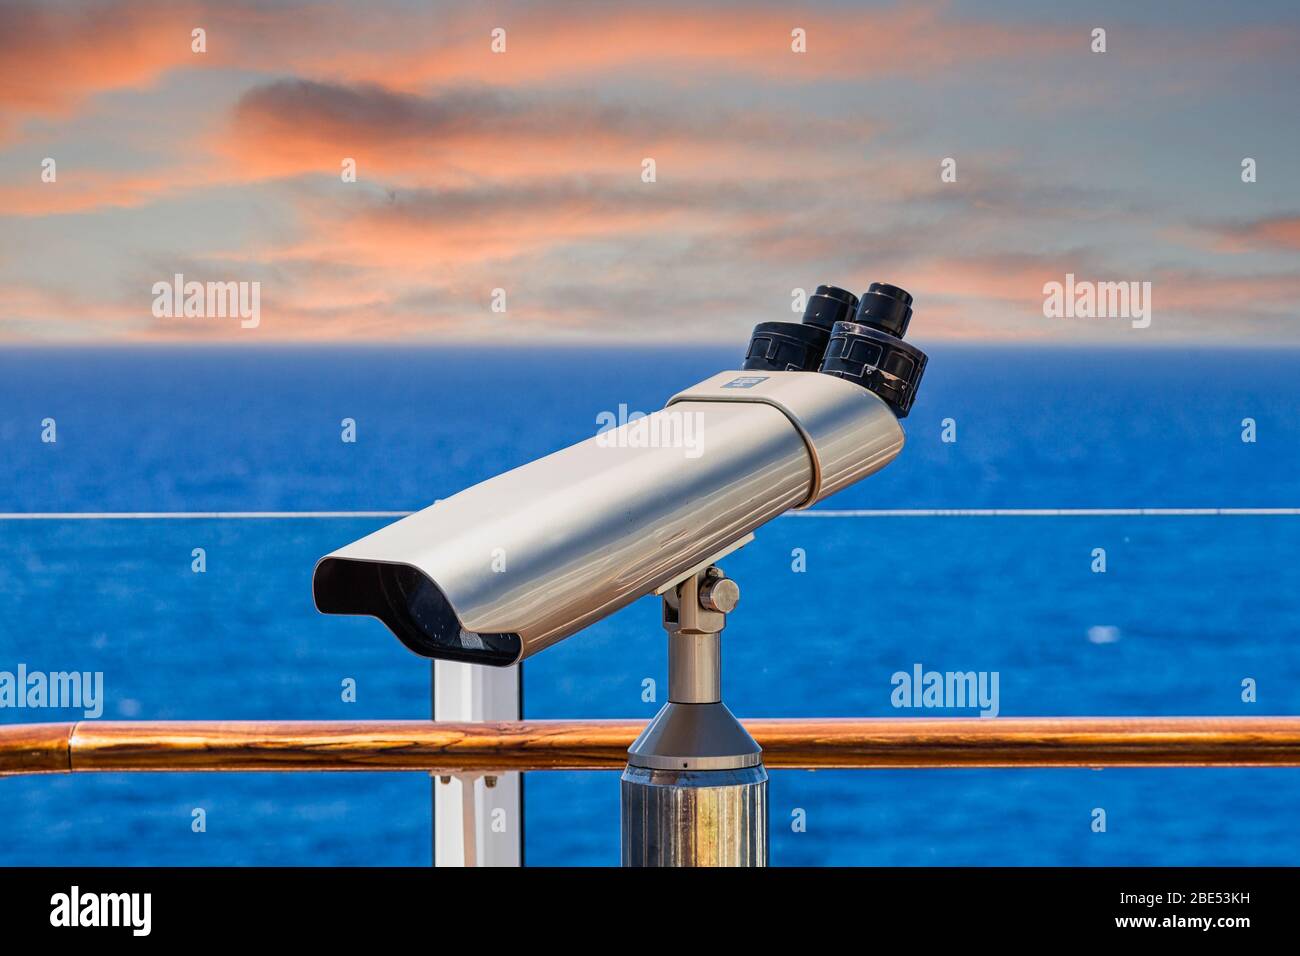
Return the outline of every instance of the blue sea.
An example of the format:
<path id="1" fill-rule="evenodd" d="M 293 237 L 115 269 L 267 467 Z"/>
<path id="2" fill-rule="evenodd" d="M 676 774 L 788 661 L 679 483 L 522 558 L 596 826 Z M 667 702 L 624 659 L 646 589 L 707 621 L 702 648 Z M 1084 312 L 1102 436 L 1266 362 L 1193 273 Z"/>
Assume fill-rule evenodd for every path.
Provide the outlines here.
<path id="1" fill-rule="evenodd" d="M 724 638 L 725 697 L 738 716 L 955 716 L 892 707 L 892 673 L 913 668 L 998 672 L 1001 715 L 1257 715 L 1300 714 L 1300 517 L 892 517 L 778 518 L 725 564 L 744 592 Z M 738 361 L 739 348 L 544 350 L 179 348 L 0 350 L 0 511 L 409 510 L 594 433 L 601 410 L 658 408 L 670 394 Z M 106 719 L 351 719 L 428 717 L 430 669 L 372 620 L 319 616 L 311 605 L 310 578 L 315 559 L 385 522 L 354 519 L 242 521 L 0 521 L 0 669 L 103 671 Z M 1292 507 L 1300 505 L 1300 351 L 1059 349 L 935 346 L 901 457 L 883 472 L 829 500 L 831 509 L 1178 507 Z M 1300 864 L 1300 770 L 1280 769 L 774 771 L 770 779 L 772 862 L 777 865 Z M 431 855 L 430 782 L 423 774 L 181 774 L 61 775 L 0 779 L 0 864 L 429 864 Z M 640 699 L 644 677 L 665 685 L 665 646 L 655 599 L 645 599 L 526 663 L 525 708 L 529 718 L 651 717 L 657 706 Z M 615 773 L 533 773 L 527 777 L 526 848 L 529 864 L 613 865 L 618 859 L 618 781 Z M 0 722 L 79 719 L 79 711 L 2 709 Z M 192 549 L 206 549 L 207 573 L 191 572 Z M 207 832 L 191 832 L 192 808 L 206 809 Z M 342 419 L 356 420 L 357 442 L 340 441 Z M 40 441 L 44 418 L 56 419 L 57 442 Z M 356 679 L 357 701 L 341 700 L 340 681 Z M 1106 549 L 1106 573 L 1092 572 L 1094 548 Z M 1106 832 L 1092 832 L 1095 808 L 1106 811 Z M 1254 419 L 1257 441 L 1241 441 L 1245 418 Z M 941 441 L 944 419 L 955 421 L 956 442 Z M 1257 686 L 1256 702 L 1241 699 L 1245 679 Z M 792 570 L 795 549 L 806 554 L 806 571 Z"/>

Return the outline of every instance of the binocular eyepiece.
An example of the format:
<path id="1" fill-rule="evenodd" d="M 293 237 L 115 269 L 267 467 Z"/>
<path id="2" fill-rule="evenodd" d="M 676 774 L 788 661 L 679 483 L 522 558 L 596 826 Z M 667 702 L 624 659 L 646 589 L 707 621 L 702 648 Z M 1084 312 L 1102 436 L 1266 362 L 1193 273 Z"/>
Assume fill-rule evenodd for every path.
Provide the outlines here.
<path id="1" fill-rule="evenodd" d="M 854 382 L 878 395 L 902 419 L 910 412 L 928 358 L 924 353 L 902 340 L 912 316 L 912 296 L 897 286 L 876 282 L 860 298 L 843 289 L 821 284 L 809 299 L 801 322 L 762 322 L 755 327 L 743 366 L 745 370 L 821 372 Z"/>

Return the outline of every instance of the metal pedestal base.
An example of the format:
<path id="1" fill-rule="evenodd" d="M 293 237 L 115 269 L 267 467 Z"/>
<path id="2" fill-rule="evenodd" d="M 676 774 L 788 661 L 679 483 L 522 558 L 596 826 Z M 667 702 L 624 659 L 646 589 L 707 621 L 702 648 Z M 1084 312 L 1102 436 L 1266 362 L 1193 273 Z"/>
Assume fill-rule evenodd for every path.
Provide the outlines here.
<path id="1" fill-rule="evenodd" d="M 767 866 L 768 856 L 767 774 L 761 762 L 761 748 L 721 702 L 690 704 L 669 701 L 629 749 L 629 763 L 622 777 L 622 862 L 624 866 Z"/>
<path id="2" fill-rule="evenodd" d="M 731 770 L 693 771 L 661 770 L 628 766 L 621 779 L 623 822 L 622 865 L 681 867 L 705 866 L 734 867 L 766 866 L 768 861 L 767 828 L 767 773 L 761 765 Z"/>
<path id="3" fill-rule="evenodd" d="M 664 590 L 663 621 L 669 637 L 669 701 L 629 748 L 629 760 L 621 784 L 623 866 L 766 866 L 768 861 L 767 774 L 761 763 L 761 748 L 721 701 L 720 636 L 728 612 L 735 608 L 740 591 L 716 566 L 709 566 Z"/>

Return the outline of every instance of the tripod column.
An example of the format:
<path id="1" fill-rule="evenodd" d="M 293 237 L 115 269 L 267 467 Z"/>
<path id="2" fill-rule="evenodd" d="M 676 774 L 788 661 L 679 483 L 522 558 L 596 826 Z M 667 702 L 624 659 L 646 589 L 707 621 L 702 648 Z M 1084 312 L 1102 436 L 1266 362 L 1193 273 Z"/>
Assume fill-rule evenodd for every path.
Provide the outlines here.
<path id="1" fill-rule="evenodd" d="M 737 605 L 740 589 L 715 566 L 682 581 L 664 595 L 663 621 L 669 640 L 669 701 L 629 749 L 629 762 L 622 778 L 622 863 L 626 866 L 766 866 L 768 856 L 767 775 L 761 761 L 761 749 L 721 701 L 720 639 L 727 613 Z"/>

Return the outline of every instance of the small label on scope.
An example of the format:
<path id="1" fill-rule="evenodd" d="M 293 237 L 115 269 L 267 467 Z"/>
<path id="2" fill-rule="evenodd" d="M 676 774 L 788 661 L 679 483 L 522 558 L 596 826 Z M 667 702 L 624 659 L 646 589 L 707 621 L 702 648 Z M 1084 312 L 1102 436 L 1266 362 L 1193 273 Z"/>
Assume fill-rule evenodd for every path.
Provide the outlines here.
<path id="1" fill-rule="evenodd" d="M 768 380 L 769 376 L 743 376 L 732 380 L 720 387 L 725 388 L 751 388 L 764 381 Z"/>

